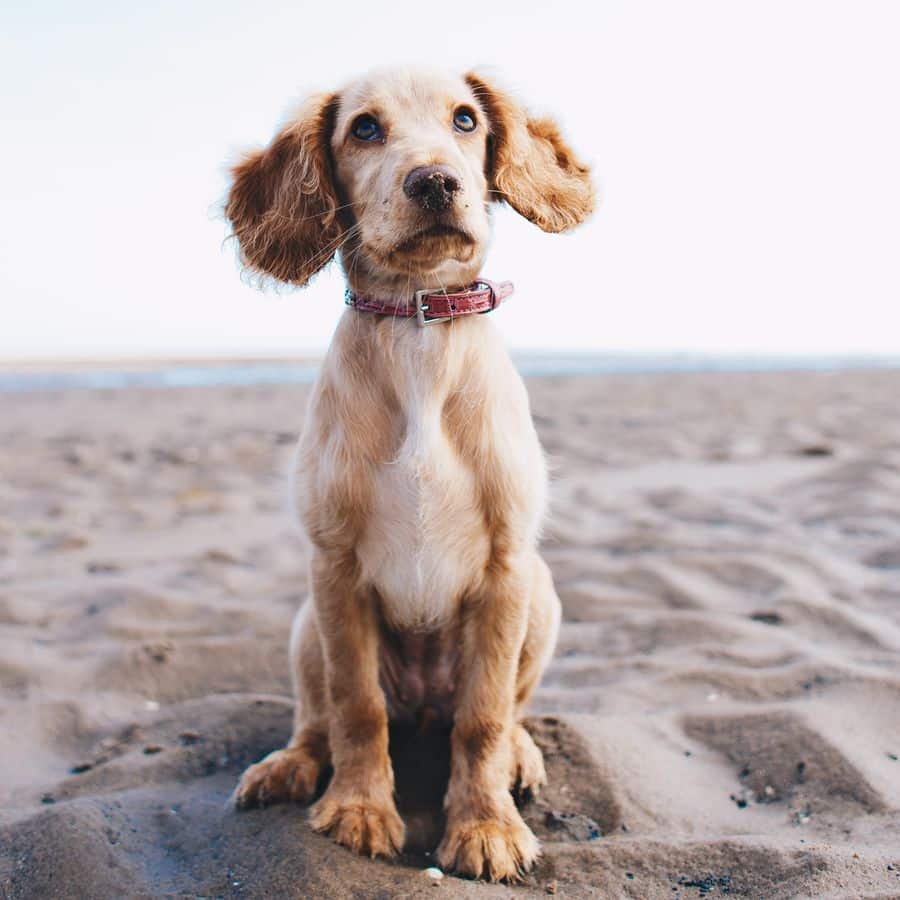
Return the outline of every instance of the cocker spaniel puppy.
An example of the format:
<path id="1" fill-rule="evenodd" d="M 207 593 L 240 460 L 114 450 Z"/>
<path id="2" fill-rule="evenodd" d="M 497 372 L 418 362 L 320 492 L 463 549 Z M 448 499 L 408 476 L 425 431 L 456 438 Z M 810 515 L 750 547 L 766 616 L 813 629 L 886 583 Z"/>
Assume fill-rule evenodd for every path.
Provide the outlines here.
<path id="1" fill-rule="evenodd" d="M 226 210 L 245 266 L 261 276 L 301 287 L 337 255 L 347 278 L 347 304 L 314 388 L 296 459 L 296 500 L 312 547 L 310 600 L 298 612 L 290 639 L 297 713 L 290 743 L 246 770 L 234 795 L 240 808 L 283 800 L 310 802 L 324 767 L 334 768 L 329 785 L 310 813 L 313 827 L 361 854 L 390 855 L 403 849 L 405 830 L 394 800 L 394 776 L 388 750 L 388 722 L 444 723 L 451 731 L 451 774 L 445 801 L 447 825 L 437 856 L 442 867 L 473 877 L 514 880 L 531 867 L 540 849 L 512 799 L 512 785 L 536 791 L 546 778 L 541 753 L 519 719 L 553 652 L 561 607 L 536 543 L 546 495 L 546 471 L 524 388 L 487 313 L 512 289 L 483 280 L 481 269 L 490 237 L 492 204 L 503 201 L 548 233 L 571 229 L 590 215 L 595 197 L 589 175 L 549 119 L 533 119 L 506 94 L 474 73 L 462 76 L 394 69 L 358 79 L 338 92 L 311 97 L 264 150 L 248 154 L 235 168 Z"/>

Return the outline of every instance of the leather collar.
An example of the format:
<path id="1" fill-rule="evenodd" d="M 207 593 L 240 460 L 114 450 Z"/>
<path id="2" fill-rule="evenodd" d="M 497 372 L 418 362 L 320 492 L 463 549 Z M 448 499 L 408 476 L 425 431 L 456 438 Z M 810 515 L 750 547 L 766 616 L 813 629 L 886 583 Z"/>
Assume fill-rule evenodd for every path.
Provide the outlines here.
<path id="1" fill-rule="evenodd" d="M 446 292 L 440 289 L 428 289 L 416 291 L 412 301 L 401 301 L 383 300 L 354 293 L 348 287 L 345 293 L 345 303 L 355 309 L 380 315 L 407 318 L 415 317 L 422 326 L 450 320 L 472 314 L 483 314 L 491 311 L 513 293 L 513 285 L 509 281 L 497 283 L 480 278 L 463 291 Z"/>

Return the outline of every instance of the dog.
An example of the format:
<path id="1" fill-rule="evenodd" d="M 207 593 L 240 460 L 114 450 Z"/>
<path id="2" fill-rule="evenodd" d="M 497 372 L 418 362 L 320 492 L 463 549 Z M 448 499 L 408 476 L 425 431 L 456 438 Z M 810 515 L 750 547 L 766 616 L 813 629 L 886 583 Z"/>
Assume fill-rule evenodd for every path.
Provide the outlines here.
<path id="1" fill-rule="evenodd" d="M 581 224 L 593 210 L 594 192 L 588 167 L 580 163 L 551 120 L 532 118 L 506 93 L 480 75 L 399 69 L 368 74 L 337 92 L 310 97 L 264 149 L 247 155 L 235 166 L 226 208 L 244 267 L 262 279 L 303 286 L 337 255 L 348 283 L 348 307 L 340 320 L 311 396 L 294 472 L 297 508 L 312 547 L 309 600 L 295 618 L 289 647 L 297 708 L 291 742 L 246 770 L 234 794 L 239 809 L 284 800 L 309 803 L 324 769 L 334 770 L 326 790 L 311 809 L 311 827 L 362 854 L 392 856 L 404 847 L 405 827 L 396 807 L 387 729 L 392 722 L 441 723 L 450 730 L 450 778 L 444 802 L 447 824 L 436 855 L 443 869 L 476 878 L 515 881 L 532 867 L 540 848 L 513 801 L 512 785 L 534 792 L 546 781 L 542 755 L 519 718 L 554 651 L 561 610 L 549 570 L 536 550 L 547 485 L 546 465 L 530 414 L 527 392 L 488 316 L 467 313 L 490 311 L 509 289 L 480 280 L 495 202 L 505 203 L 546 232 L 562 232 Z"/>

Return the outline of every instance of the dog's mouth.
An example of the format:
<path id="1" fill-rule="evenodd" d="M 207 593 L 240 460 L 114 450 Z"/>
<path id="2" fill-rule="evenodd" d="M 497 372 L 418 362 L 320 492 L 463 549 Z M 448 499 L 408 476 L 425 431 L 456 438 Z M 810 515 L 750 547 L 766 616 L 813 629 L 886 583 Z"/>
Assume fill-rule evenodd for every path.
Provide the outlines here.
<path id="1" fill-rule="evenodd" d="M 435 223 L 407 237 L 393 248 L 392 255 L 401 255 L 427 253 L 443 249 L 458 249 L 473 246 L 476 242 L 473 236 L 463 229 L 457 226 L 445 223 Z"/>

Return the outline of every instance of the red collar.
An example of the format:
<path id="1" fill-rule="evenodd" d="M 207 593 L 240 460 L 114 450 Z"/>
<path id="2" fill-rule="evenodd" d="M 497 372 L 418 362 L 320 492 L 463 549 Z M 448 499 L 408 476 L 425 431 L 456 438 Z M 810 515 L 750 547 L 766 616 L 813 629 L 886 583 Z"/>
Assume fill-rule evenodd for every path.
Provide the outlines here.
<path id="1" fill-rule="evenodd" d="M 481 278 L 464 290 L 450 293 L 438 289 L 415 291 L 414 301 L 387 301 L 355 294 L 348 288 L 345 293 L 345 304 L 358 310 L 388 316 L 407 318 L 416 317 L 421 326 L 454 319 L 466 315 L 487 313 L 499 306 L 501 302 L 513 293 L 513 286 L 511 282 L 496 283 Z"/>

